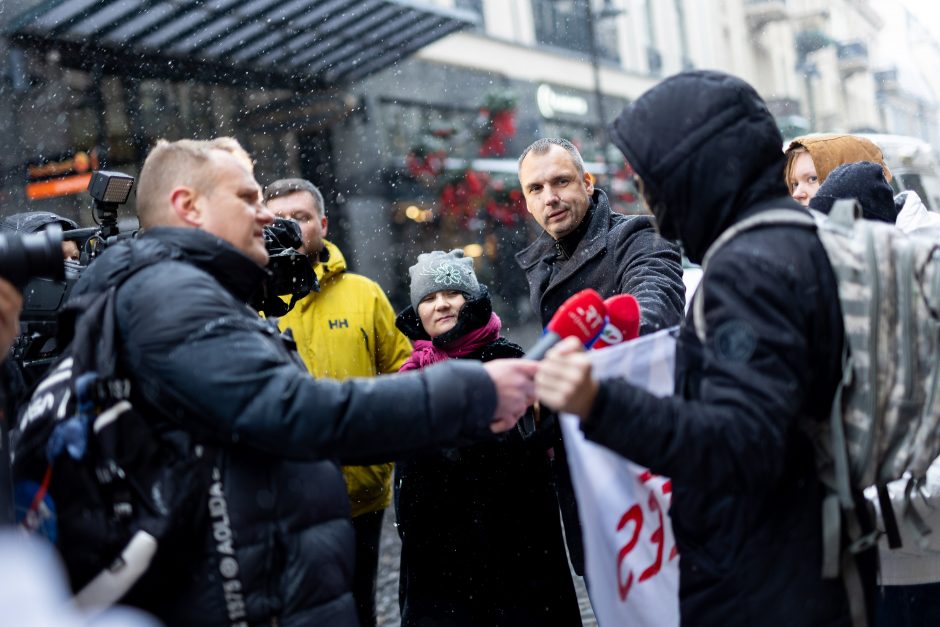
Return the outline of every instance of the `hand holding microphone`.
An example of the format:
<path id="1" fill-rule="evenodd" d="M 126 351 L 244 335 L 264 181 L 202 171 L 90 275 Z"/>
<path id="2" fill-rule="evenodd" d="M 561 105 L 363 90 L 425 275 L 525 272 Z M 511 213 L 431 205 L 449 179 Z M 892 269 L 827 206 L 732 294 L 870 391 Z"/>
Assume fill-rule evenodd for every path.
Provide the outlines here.
<path id="1" fill-rule="evenodd" d="M 599 385 L 592 375 L 591 361 L 583 345 L 576 338 L 568 337 L 549 350 L 544 359 L 538 363 L 538 371 L 535 377 L 535 390 L 538 397 L 543 404 L 556 411 L 574 414 L 584 419 L 590 412 L 597 394 Z"/>
<path id="2" fill-rule="evenodd" d="M 576 337 L 582 345 L 589 346 L 599 337 L 607 323 L 607 309 L 599 294 L 594 289 L 585 289 L 568 298 L 555 313 L 546 327 L 545 335 L 525 354 L 525 359 L 540 360 L 550 348 L 566 337 Z"/>
<path id="3" fill-rule="evenodd" d="M 533 380 L 537 366 L 533 361 L 544 357 L 546 351 L 565 337 L 574 336 L 582 343 L 589 344 L 599 336 L 607 321 L 606 308 L 599 294 L 593 290 L 583 290 L 566 301 L 554 315 L 546 328 L 546 335 L 520 360 L 495 360 L 484 364 L 496 388 L 498 401 L 493 421 L 490 426 L 491 430 L 498 433 L 513 427 L 526 408 L 536 400 Z"/>

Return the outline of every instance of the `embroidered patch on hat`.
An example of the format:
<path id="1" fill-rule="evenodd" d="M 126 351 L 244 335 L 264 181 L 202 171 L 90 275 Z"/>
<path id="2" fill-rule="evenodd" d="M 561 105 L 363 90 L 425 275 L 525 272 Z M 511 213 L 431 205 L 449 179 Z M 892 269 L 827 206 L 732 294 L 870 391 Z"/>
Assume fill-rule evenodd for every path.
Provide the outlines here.
<path id="1" fill-rule="evenodd" d="M 433 276 L 434 283 L 446 286 L 456 286 L 461 284 L 464 280 L 464 275 L 460 268 L 455 264 L 445 262 L 433 268 L 424 268 L 421 274 L 425 276 Z"/>

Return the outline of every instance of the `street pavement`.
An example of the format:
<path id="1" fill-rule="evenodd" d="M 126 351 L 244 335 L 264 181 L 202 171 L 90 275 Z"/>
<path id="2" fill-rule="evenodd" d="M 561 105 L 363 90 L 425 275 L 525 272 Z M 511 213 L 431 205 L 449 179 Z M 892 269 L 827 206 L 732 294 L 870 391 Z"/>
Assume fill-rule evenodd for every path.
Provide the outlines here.
<path id="1" fill-rule="evenodd" d="M 390 507 L 385 511 L 380 547 L 380 554 L 377 581 L 377 626 L 382 627 L 400 627 L 400 618 L 398 596 L 399 565 L 401 544 L 396 530 L 394 509 Z M 592 610 L 582 578 L 572 574 L 575 583 L 584 627 L 596 627 L 597 623 Z"/>

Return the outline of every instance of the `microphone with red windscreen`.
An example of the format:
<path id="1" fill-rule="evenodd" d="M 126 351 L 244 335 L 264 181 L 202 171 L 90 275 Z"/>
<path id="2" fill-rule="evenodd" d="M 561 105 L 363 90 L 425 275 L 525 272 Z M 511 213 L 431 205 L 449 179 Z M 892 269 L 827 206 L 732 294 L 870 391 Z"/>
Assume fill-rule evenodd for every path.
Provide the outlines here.
<path id="1" fill-rule="evenodd" d="M 603 330 L 607 322 L 607 311 L 601 296 L 594 289 L 585 289 L 572 296 L 560 306 L 547 325 L 543 337 L 526 353 L 525 358 L 537 360 L 542 359 L 550 348 L 563 339 L 572 336 L 576 337 L 586 346 L 590 346 Z"/>
<path id="2" fill-rule="evenodd" d="M 598 349 L 634 339 L 638 337 L 641 317 L 640 307 L 635 297 L 629 294 L 621 294 L 610 297 L 604 301 L 608 315 L 608 322 L 597 341 L 593 344 L 592 349 Z"/>

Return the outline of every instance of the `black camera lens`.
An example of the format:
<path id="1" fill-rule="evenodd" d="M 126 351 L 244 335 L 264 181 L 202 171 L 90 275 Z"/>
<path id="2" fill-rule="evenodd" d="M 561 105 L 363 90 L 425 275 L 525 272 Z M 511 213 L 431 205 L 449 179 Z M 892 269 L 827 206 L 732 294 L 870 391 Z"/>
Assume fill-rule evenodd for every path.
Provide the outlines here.
<path id="1" fill-rule="evenodd" d="M 31 278 L 40 277 L 61 280 L 65 278 L 65 268 L 62 247 L 62 231 L 58 225 L 50 225 L 45 231 L 27 234 L 11 233 L 0 233 L 0 275 L 21 290 Z"/>

